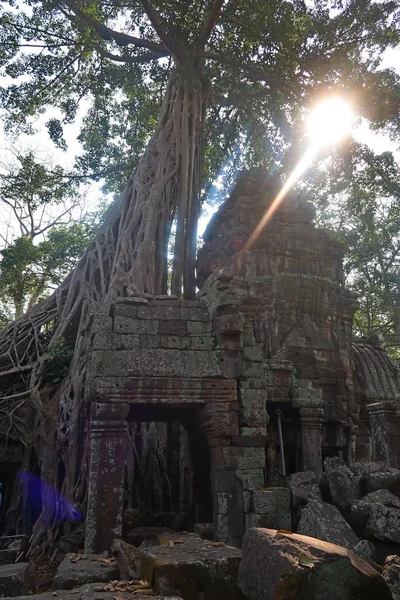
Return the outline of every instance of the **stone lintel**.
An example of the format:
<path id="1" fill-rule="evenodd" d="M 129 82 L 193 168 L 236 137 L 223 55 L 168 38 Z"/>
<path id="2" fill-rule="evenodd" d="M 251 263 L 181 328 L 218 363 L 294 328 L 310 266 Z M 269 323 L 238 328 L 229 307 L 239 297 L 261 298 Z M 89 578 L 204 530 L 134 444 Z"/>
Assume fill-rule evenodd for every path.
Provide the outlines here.
<path id="1" fill-rule="evenodd" d="M 109 378 L 97 378 L 91 379 L 88 386 L 90 395 L 94 398 L 101 398 L 101 402 L 126 402 L 132 404 L 167 404 L 171 405 L 216 403 L 237 401 L 237 380 L 198 378 L 133 377 L 111 377 Z"/>

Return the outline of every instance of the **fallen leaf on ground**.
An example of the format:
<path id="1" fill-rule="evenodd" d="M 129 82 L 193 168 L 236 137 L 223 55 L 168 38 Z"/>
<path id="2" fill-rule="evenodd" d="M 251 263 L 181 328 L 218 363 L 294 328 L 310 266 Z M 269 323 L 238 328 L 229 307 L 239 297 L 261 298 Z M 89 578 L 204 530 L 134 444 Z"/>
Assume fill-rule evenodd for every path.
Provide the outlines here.
<path id="1" fill-rule="evenodd" d="M 300 553 L 298 557 L 298 564 L 309 568 L 314 568 L 314 562 L 312 558 L 307 555 L 303 553 Z"/>
<path id="2" fill-rule="evenodd" d="M 214 547 L 221 547 L 226 545 L 222 542 L 211 542 L 211 545 Z"/>
<path id="3" fill-rule="evenodd" d="M 293 532 L 289 530 L 285 529 L 279 529 L 278 528 L 277 533 L 289 534 L 293 534 Z"/>

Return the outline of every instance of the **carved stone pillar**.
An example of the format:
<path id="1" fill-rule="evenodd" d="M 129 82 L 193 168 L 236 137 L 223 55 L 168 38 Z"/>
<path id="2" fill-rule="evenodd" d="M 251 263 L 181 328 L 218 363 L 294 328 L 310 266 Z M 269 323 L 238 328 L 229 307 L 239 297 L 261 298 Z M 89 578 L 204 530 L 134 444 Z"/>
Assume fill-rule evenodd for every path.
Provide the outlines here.
<path id="1" fill-rule="evenodd" d="M 122 519 L 127 430 L 126 417 L 128 413 L 129 405 L 124 403 L 100 403 L 94 402 L 91 407 L 90 456 L 88 502 L 86 522 L 85 553 L 100 553 L 111 550 L 112 540 L 116 537 L 120 537 L 122 532 Z"/>
<path id="2" fill-rule="evenodd" d="M 321 449 L 322 435 L 323 401 L 321 390 L 313 389 L 310 384 L 307 388 L 303 387 L 297 389 L 297 398 L 293 400 L 293 407 L 299 407 L 302 445 L 303 465 L 303 470 L 313 471 L 318 478 L 322 472 L 322 447 Z"/>
<path id="3" fill-rule="evenodd" d="M 370 418 L 371 427 L 372 449 L 372 460 L 377 461 L 382 461 L 394 467 L 398 468 L 400 464 L 400 416 L 397 405 L 391 401 L 383 401 L 370 404 L 367 407 Z"/>
<path id="4" fill-rule="evenodd" d="M 347 459 L 349 467 L 357 461 L 357 445 L 359 433 L 359 426 L 353 423 L 352 422 L 349 432 L 348 454 Z"/>

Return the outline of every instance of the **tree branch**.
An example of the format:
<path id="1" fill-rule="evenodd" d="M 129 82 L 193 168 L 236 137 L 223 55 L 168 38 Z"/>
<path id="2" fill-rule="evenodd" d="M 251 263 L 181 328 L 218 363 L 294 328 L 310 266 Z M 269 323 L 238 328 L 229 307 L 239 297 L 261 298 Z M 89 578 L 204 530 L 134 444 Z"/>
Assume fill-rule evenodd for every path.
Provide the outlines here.
<path id="1" fill-rule="evenodd" d="M 165 21 L 158 11 L 151 6 L 149 0 L 142 0 L 142 4 L 145 11 L 154 29 L 166 48 L 172 55 L 176 55 L 176 51 L 171 41 L 168 37 L 166 31 L 166 25 Z"/>
<path id="2" fill-rule="evenodd" d="M 215 0 L 212 8 L 207 18 L 204 23 L 199 36 L 198 45 L 199 48 L 204 48 L 204 47 L 208 40 L 217 21 L 220 16 L 223 4 L 225 0 Z"/>
<path id="3" fill-rule="evenodd" d="M 111 60 L 118 62 L 122 62 L 128 64 L 140 63 L 149 62 L 149 61 L 159 59 L 163 57 L 169 56 L 169 53 L 166 49 L 163 53 L 161 52 L 149 52 L 145 54 L 133 57 L 125 57 L 113 54 L 103 49 L 100 45 L 95 45 L 96 49 L 100 55 Z"/>
<path id="4" fill-rule="evenodd" d="M 120 46 L 133 45 L 137 47 L 141 47 L 158 52 L 165 53 L 165 48 L 163 45 L 140 38 L 128 35 L 111 29 L 88 15 L 76 7 L 74 3 L 70 0 L 61 0 L 63 4 L 67 7 L 88 26 L 93 28 L 103 40 L 108 40 L 112 39 Z"/>

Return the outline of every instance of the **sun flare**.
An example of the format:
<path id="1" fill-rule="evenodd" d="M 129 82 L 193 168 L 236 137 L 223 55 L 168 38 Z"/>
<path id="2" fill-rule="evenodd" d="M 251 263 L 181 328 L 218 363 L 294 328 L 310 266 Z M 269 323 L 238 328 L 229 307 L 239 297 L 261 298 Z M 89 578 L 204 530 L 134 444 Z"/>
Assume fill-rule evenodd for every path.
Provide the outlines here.
<path id="1" fill-rule="evenodd" d="M 345 101 L 339 97 L 332 97 L 320 102 L 312 112 L 308 121 L 308 131 L 310 139 L 310 145 L 296 165 L 278 194 L 252 233 L 244 246 L 244 250 L 250 250 L 250 249 L 288 192 L 307 169 L 309 169 L 315 157 L 322 147 L 335 144 L 347 134 L 351 129 L 354 119 L 354 115 L 350 105 Z"/>
<path id="2" fill-rule="evenodd" d="M 336 143 L 350 131 L 354 116 L 350 105 L 344 100 L 339 97 L 331 97 L 318 104 L 311 114 L 308 121 L 308 132 L 311 139 L 311 143 L 315 144 L 319 147 Z"/>

